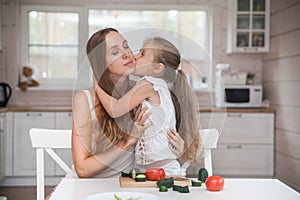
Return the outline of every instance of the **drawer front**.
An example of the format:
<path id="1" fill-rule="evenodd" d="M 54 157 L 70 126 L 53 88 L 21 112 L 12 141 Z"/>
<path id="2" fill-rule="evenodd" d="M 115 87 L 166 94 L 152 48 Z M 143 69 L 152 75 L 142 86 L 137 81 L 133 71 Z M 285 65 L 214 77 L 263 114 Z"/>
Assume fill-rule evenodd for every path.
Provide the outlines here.
<path id="1" fill-rule="evenodd" d="M 247 175 L 251 176 L 255 175 L 260 176 L 273 176 L 273 145 L 256 145 L 238 144 L 228 144 L 226 145 L 222 144 L 217 147 L 218 148 L 213 150 L 212 154 L 213 166 L 213 173 L 217 175 Z"/>
<path id="2" fill-rule="evenodd" d="M 204 113 L 206 114 L 200 113 L 200 121 L 202 128 L 217 128 L 221 134 L 220 136 L 219 143 L 269 143 L 269 144 L 273 143 L 274 116 L 273 114 L 269 113 Z"/>

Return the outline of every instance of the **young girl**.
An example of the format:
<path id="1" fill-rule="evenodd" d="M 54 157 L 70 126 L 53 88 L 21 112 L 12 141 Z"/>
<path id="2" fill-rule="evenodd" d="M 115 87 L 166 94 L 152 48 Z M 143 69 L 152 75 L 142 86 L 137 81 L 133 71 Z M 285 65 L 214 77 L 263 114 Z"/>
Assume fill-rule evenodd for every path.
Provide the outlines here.
<path id="1" fill-rule="evenodd" d="M 195 161 L 200 149 L 200 139 L 197 133 L 199 129 L 196 111 L 196 106 L 189 85 L 183 72 L 178 69 L 180 62 L 180 54 L 177 48 L 170 42 L 160 37 L 156 37 L 146 41 L 136 58 L 136 65 L 135 74 L 143 77 L 139 79 L 134 87 L 118 100 L 110 96 L 102 89 L 96 85 L 96 92 L 101 102 L 111 117 L 115 118 L 123 115 L 137 106 L 141 103 L 146 106 L 151 114 L 150 119 L 152 124 L 142 135 L 135 148 L 136 162 L 143 171 L 150 167 L 163 167 L 167 175 L 185 175 L 185 171 L 181 170 L 180 163 L 176 160 L 177 156 L 169 149 L 169 143 L 165 136 L 170 128 L 180 130 L 185 141 L 185 151 L 182 157 L 185 160 Z"/>

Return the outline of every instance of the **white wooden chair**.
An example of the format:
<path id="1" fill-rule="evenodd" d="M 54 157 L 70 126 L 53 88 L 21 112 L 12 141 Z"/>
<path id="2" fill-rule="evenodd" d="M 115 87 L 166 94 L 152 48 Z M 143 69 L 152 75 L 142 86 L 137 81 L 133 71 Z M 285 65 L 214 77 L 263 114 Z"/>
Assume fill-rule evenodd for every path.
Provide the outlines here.
<path id="1" fill-rule="evenodd" d="M 55 149 L 64 149 L 71 148 L 71 135 L 72 131 L 70 130 L 41 129 L 32 128 L 29 132 L 30 137 L 32 145 L 32 147 L 36 149 L 36 166 L 37 188 L 37 200 L 44 200 L 45 196 L 44 191 L 44 149 L 53 159 L 66 173 L 71 170 L 69 166 L 52 150 Z"/>
<path id="2" fill-rule="evenodd" d="M 208 172 L 209 177 L 210 176 L 213 175 L 212 165 L 212 161 L 211 154 L 212 149 L 217 147 L 217 144 L 219 136 L 219 131 L 216 129 L 201 129 L 200 132 L 200 136 L 202 140 L 204 153 L 203 151 L 204 159 L 204 165 Z M 182 166 L 182 168 L 187 169 L 190 165 L 190 161 L 186 161 Z"/>

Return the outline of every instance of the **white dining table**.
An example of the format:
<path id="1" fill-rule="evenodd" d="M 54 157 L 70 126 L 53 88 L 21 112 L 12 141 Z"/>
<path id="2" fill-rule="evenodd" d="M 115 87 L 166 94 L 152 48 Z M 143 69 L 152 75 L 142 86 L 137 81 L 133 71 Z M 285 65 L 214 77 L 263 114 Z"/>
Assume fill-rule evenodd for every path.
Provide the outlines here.
<path id="1" fill-rule="evenodd" d="M 182 200 L 186 199 L 191 200 L 195 199 L 199 200 L 300 200 L 300 193 L 296 191 L 277 179 L 225 179 L 225 184 L 223 190 L 216 192 L 212 192 L 207 190 L 204 183 L 201 187 L 190 187 L 190 193 L 180 193 L 171 189 L 166 192 L 159 192 L 159 188 L 120 188 L 119 178 L 110 178 L 106 179 L 63 179 L 59 184 L 49 200 L 83 200 L 88 196 L 100 193 L 105 193 L 110 192 L 114 193 L 121 192 L 131 192 L 135 193 L 138 192 L 147 193 L 159 196 L 165 200 L 175 200 L 179 199 Z M 114 199 L 112 195 L 112 199 Z"/>

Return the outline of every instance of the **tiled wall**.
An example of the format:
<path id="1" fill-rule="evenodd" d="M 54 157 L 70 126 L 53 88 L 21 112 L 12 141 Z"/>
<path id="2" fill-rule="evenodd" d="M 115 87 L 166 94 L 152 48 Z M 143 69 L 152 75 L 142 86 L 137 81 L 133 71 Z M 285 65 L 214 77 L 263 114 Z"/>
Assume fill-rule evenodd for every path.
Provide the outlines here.
<path id="1" fill-rule="evenodd" d="M 271 0 L 271 25 L 270 52 L 264 56 L 263 63 L 263 84 L 266 98 L 270 99 L 271 106 L 276 108 L 275 139 L 275 176 L 288 184 L 300 192 L 300 125 L 299 121 L 300 115 L 300 19 L 300 0 L 290 0 L 286 1 L 278 0 Z"/>

